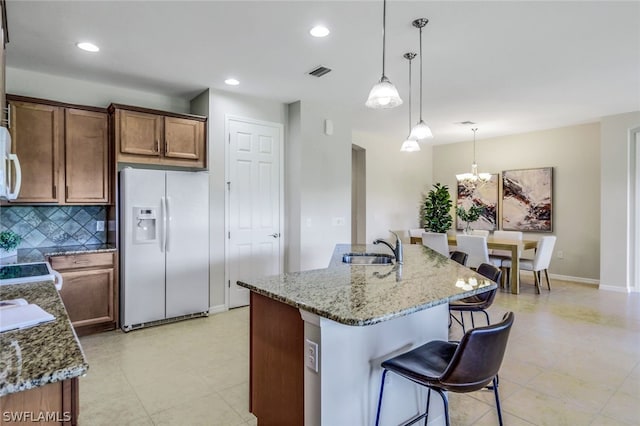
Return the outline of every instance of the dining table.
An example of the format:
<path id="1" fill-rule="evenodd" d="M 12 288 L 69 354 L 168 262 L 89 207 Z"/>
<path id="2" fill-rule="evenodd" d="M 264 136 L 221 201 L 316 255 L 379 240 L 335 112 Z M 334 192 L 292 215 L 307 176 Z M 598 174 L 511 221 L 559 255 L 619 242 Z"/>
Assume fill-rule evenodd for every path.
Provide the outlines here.
<path id="1" fill-rule="evenodd" d="M 487 245 L 488 249 L 506 250 L 511 252 L 512 266 L 512 271 L 510 280 L 511 294 L 519 294 L 520 290 L 519 257 L 519 250 L 523 251 L 537 248 L 537 240 L 512 240 L 495 238 L 490 235 L 487 239 Z M 456 235 L 448 235 L 448 243 L 451 247 L 457 245 Z"/>

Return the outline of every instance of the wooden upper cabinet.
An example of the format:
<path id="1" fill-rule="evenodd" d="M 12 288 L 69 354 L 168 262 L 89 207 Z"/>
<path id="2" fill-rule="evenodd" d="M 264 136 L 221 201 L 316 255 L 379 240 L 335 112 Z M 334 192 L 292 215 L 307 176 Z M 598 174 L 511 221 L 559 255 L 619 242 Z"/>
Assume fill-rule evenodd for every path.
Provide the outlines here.
<path id="1" fill-rule="evenodd" d="M 204 141 L 204 122 L 172 117 L 165 117 L 164 121 L 165 127 L 165 149 L 164 153 L 165 157 L 177 158 L 194 160 L 199 161 L 205 147 L 201 146 Z"/>
<path id="2" fill-rule="evenodd" d="M 63 156 L 62 148 L 60 144 L 63 126 L 63 117 L 60 107 L 16 101 L 10 101 L 10 131 L 12 139 L 12 151 L 17 154 L 20 161 L 22 172 L 22 183 L 19 196 L 15 202 L 43 203 L 58 203 L 64 182 L 59 169 L 60 160 Z"/>
<path id="3" fill-rule="evenodd" d="M 160 146 L 162 137 L 163 121 L 163 117 L 145 113 L 123 110 L 117 111 L 117 118 L 120 124 L 119 128 L 120 152 L 124 154 L 130 154 L 160 157 Z"/>
<path id="4" fill-rule="evenodd" d="M 66 184 L 65 199 L 67 203 L 107 203 L 109 199 L 109 152 L 108 117 L 107 113 L 73 109 L 65 109 L 65 172 Z"/>
<path id="5" fill-rule="evenodd" d="M 46 100 L 8 95 L 10 111 L 10 131 L 12 138 L 12 148 L 19 158 L 22 172 L 22 183 L 19 197 L 10 203 L 109 204 L 110 198 L 111 168 L 108 163 L 112 155 L 109 148 L 109 118 L 106 109 L 66 104 Z"/>
<path id="6" fill-rule="evenodd" d="M 116 160 L 120 162 L 176 166 L 194 168 L 206 168 L 206 117 L 184 114 L 172 113 L 129 106 L 113 104 L 108 108 L 113 117 L 116 152 Z"/>

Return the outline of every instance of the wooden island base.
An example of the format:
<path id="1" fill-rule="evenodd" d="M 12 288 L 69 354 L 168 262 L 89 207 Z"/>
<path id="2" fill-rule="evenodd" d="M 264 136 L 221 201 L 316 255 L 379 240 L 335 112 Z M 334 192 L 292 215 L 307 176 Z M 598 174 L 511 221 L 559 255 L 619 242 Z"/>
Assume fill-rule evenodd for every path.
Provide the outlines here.
<path id="1" fill-rule="evenodd" d="M 0 397 L 0 425 L 34 424 L 43 425 L 77 425 L 79 409 L 79 387 L 78 378 L 72 378 L 61 382 L 51 383 L 47 385 L 24 391 L 10 394 Z"/>
<path id="2" fill-rule="evenodd" d="M 255 293 L 251 291 L 250 311 L 250 410 L 258 419 L 260 425 L 300 426 L 304 424 L 304 344 L 304 323 L 298 309 Z"/>

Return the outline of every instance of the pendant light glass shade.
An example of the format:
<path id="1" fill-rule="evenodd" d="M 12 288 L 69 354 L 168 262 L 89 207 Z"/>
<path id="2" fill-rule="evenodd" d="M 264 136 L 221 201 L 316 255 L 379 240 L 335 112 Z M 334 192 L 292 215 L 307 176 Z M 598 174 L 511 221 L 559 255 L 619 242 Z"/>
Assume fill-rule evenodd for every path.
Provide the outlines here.
<path id="1" fill-rule="evenodd" d="M 471 129 L 474 133 L 473 146 L 473 161 L 471 169 L 471 173 L 456 174 L 457 181 L 467 181 L 474 182 L 478 181 L 485 182 L 491 179 L 491 173 L 478 173 L 478 167 L 475 158 L 475 139 L 477 128 Z"/>
<path id="2" fill-rule="evenodd" d="M 403 142 L 400 151 L 405 152 L 416 152 L 421 150 L 421 149 L 418 143 L 415 139 L 408 138 L 408 139 Z"/>
<path id="3" fill-rule="evenodd" d="M 401 105 L 403 102 L 395 86 L 389 81 L 387 77 L 383 75 L 381 79 L 371 90 L 365 105 L 370 108 L 382 109 L 387 108 L 392 108 Z"/>
<path id="4" fill-rule="evenodd" d="M 411 136 L 419 140 L 422 139 L 433 138 L 433 135 L 428 125 L 422 120 L 412 128 L 411 132 Z"/>
<path id="5" fill-rule="evenodd" d="M 374 85 L 365 104 L 368 108 L 383 109 L 392 108 L 401 105 L 403 102 L 396 88 L 385 75 L 385 44 L 386 14 L 386 0 L 383 0 L 383 35 L 382 58 L 382 75 L 380 81 Z"/>

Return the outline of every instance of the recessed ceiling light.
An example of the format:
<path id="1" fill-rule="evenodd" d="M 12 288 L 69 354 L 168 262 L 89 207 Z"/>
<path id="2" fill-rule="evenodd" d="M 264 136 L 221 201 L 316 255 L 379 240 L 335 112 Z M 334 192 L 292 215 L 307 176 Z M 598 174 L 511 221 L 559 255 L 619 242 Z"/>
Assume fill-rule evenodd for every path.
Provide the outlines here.
<path id="1" fill-rule="evenodd" d="M 236 86 L 240 84 L 240 83 L 237 79 L 231 78 L 229 78 L 225 80 L 225 83 L 228 85 Z"/>
<path id="2" fill-rule="evenodd" d="M 310 30 L 310 34 L 315 37 L 326 37 L 330 33 L 329 29 L 323 26 L 319 25 L 314 27 Z"/>
<path id="3" fill-rule="evenodd" d="M 90 52 L 97 52 L 100 50 L 99 47 L 91 43 L 87 42 L 80 42 L 76 43 L 76 46 L 81 49 Z"/>

